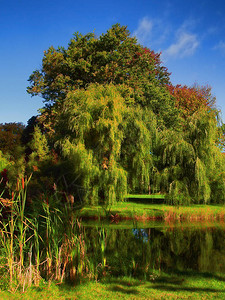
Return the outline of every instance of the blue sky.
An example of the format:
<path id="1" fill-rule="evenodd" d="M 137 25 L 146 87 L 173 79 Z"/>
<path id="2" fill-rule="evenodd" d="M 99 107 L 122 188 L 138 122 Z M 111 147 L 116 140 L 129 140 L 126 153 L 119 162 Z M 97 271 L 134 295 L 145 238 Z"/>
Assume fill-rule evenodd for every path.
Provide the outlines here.
<path id="1" fill-rule="evenodd" d="M 94 31 L 98 36 L 116 23 L 127 26 L 132 35 L 136 35 L 140 43 L 157 52 L 162 52 L 163 63 L 172 74 L 171 79 L 174 84 L 185 84 L 190 86 L 196 83 L 200 85 L 210 85 L 214 96 L 217 98 L 217 106 L 221 109 L 224 123 L 225 121 L 225 1 L 221 0 L 138 0 L 116 0 L 112 1 L 66 0 L 62 1 L 56 0 L 0 0 L 0 59 L 1 63 L 0 72 L 0 123 L 11 122 L 21 122 L 25 124 L 30 117 L 37 114 L 37 110 L 43 106 L 41 98 L 37 97 L 32 98 L 26 92 L 29 75 L 36 69 L 40 68 L 44 50 L 46 50 L 52 45 L 56 47 L 67 45 L 74 32 L 88 33 Z"/>

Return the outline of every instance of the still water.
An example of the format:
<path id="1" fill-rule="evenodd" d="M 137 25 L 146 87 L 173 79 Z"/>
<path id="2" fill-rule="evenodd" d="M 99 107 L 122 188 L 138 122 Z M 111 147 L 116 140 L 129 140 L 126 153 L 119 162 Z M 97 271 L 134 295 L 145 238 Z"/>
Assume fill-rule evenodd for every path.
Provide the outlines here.
<path id="1" fill-rule="evenodd" d="M 184 272 L 191 271 L 189 272 L 225 273 L 225 225 L 213 225 L 191 226 L 179 224 L 179 226 L 159 226 L 151 225 L 146 228 L 141 228 L 144 226 L 127 226 L 132 228 L 127 228 L 104 226 L 94 225 L 85 227 L 85 241 L 89 258 L 95 264 L 104 265 L 107 270 L 111 275 L 120 276 L 147 277 L 156 272 L 162 271 L 168 273 Z"/>

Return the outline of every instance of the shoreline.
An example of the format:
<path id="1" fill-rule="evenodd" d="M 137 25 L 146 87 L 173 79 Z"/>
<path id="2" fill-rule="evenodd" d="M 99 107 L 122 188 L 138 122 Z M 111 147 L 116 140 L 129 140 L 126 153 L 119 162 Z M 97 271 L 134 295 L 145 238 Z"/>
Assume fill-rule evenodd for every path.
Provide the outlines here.
<path id="1" fill-rule="evenodd" d="M 114 205 L 107 209 L 100 206 L 96 206 L 84 207 L 77 212 L 77 217 L 82 220 L 87 221 L 87 220 L 98 221 L 108 221 L 117 223 L 124 221 L 138 221 L 142 222 L 155 221 L 159 221 L 167 223 L 174 222 L 191 222 L 195 223 L 202 222 L 213 222 L 218 221 L 222 223 L 225 222 L 225 205 L 203 205 L 181 206 L 173 206 L 161 204 L 145 204 L 126 202 L 121 202 Z"/>

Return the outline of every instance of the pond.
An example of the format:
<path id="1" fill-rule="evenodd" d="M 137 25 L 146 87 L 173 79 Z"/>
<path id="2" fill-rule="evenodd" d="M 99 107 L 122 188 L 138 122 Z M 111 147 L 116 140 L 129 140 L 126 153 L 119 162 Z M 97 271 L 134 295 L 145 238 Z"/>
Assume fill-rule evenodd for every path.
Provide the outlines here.
<path id="1" fill-rule="evenodd" d="M 120 225 L 108 226 L 93 225 L 84 227 L 86 248 L 88 256 L 94 265 L 98 264 L 99 268 L 104 268 L 105 272 L 112 276 L 127 276 L 138 277 L 147 279 L 160 272 L 173 273 L 186 272 L 209 273 L 220 273 L 225 274 L 225 229 L 224 225 L 196 225 L 188 226 L 188 224 L 174 224 L 170 226 L 156 223 L 142 226 L 137 224 L 124 228 Z"/>

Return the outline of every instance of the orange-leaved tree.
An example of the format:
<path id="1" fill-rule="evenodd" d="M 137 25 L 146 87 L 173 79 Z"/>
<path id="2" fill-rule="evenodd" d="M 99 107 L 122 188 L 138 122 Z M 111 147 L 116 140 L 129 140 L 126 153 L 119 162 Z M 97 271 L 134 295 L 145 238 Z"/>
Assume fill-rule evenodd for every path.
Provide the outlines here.
<path id="1" fill-rule="evenodd" d="M 211 87 L 209 86 L 199 86 L 195 84 L 195 85 L 191 87 L 179 85 L 174 86 L 172 85 L 168 85 L 168 89 L 171 94 L 175 99 L 175 103 L 176 107 L 180 110 L 182 116 L 185 118 L 189 117 L 200 109 L 204 109 L 210 111 L 214 109 L 215 101 L 216 100 L 213 96 L 211 92 Z"/>

